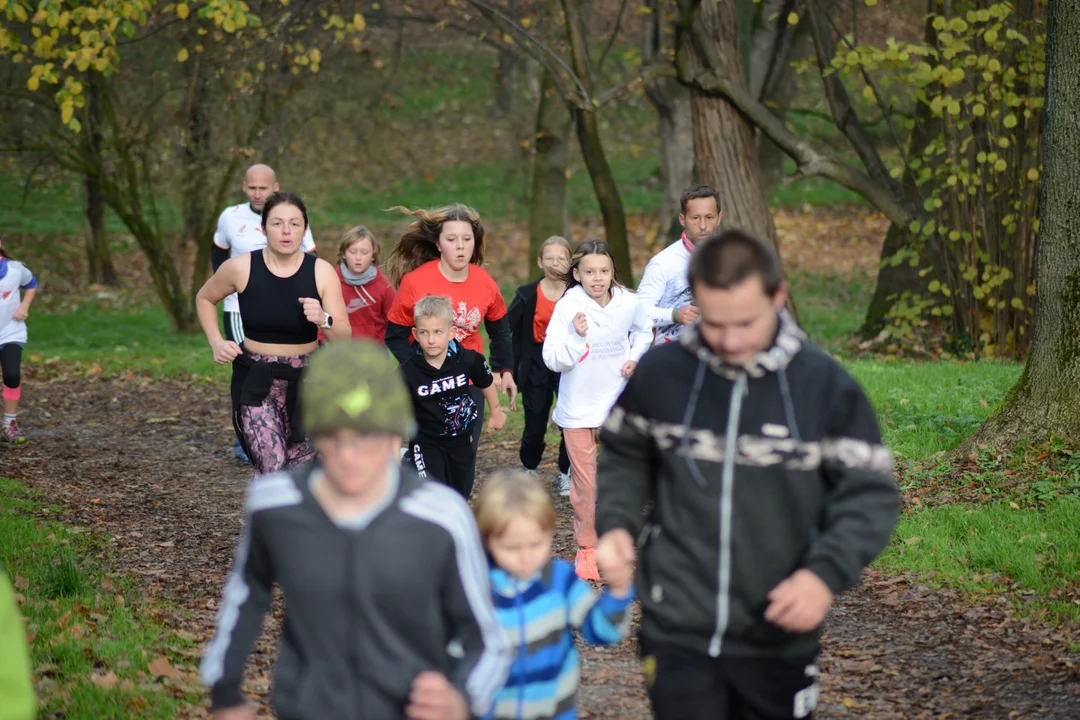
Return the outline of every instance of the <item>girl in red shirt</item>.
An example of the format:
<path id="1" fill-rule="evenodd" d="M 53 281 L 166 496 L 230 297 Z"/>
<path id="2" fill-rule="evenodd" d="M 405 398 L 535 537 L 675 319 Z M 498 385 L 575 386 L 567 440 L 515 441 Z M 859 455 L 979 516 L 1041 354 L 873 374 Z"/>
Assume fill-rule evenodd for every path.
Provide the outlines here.
<path id="1" fill-rule="evenodd" d="M 353 337 L 371 339 L 381 343 L 385 342 L 387 318 L 395 297 L 395 290 L 377 267 L 379 258 L 379 245 L 373 234 L 365 226 L 359 225 L 348 230 L 343 236 L 339 247 L 337 273 L 340 280 Z"/>
<path id="2" fill-rule="evenodd" d="M 526 472 L 535 473 L 545 450 L 545 438 L 554 396 L 557 392 L 560 376 L 545 365 L 542 355 L 542 346 L 555 304 L 562 296 L 566 288 L 564 276 L 570 265 L 571 249 L 567 239 L 554 235 L 542 243 L 537 263 L 544 273 L 542 278 L 518 288 L 508 312 L 513 342 L 516 376 L 524 404 L 525 420 L 519 453 L 520 459 Z M 558 483 L 561 496 L 568 496 L 570 492 L 570 464 L 564 443 L 560 441 L 558 457 L 559 472 Z"/>
<path id="3" fill-rule="evenodd" d="M 490 366 L 498 389 L 508 395 L 511 409 L 516 410 L 517 387 L 513 375 L 514 361 L 506 306 L 498 285 L 482 267 L 484 247 L 484 227 L 476 210 L 461 203 L 438 208 L 409 210 L 403 207 L 394 208 L 415 217 L 384 264 L 385 275 L 398 290 L 389 313 L 385 341 L 387 346 L 401 364 L 415 351 L 409 343 L 413 326 L 413 309 L 417 300 L 429 295 L 442 295 L 451 298 L 455 313 L 453 328 L 454 338 L 464 347 L 484 354 L 484 343 L 479 331 L 482 322 L 491 340 Z M 473 387 L 473 395 L 482 416 L 485 406 L 482 393 Z M 476 423 L 473 434 L 474 445 L 480 438 L 483 423 Z"/>

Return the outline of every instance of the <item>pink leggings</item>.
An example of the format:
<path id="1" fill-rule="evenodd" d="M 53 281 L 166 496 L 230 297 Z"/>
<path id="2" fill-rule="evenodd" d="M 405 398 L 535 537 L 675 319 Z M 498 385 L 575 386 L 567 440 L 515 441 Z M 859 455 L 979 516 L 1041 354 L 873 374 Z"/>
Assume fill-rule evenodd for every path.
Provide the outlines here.
<path id="1" fill-rule="evenodd" d="M 563 436 L 571 467 L 571 482 L 570 499 L 574 512 L 573 525 L 575 540 L 579 548 L 587 549 L 596 547 L 597 539 L 595 524 L 595 513 L 597 497 L 596 475 L 597 471 L 597 431 L 591 428 L 563 428 Z"/>
<path id="2" fill-rule="evenodd" d="M 256 475 L 274 472 L 310 461 L 315 457 L 315 451 L 309 438 L 299 442 L 290 441 L 291 425 L 286 408 L 287 380 L 275 379 L 268 394 L 259 406 L 240 405 L 238 409 L 238 419 Z M 268 361 L 294 361 L 297 368 L 304 363 L 305 357 L 276 358 L 269 356 L 252 355 L 253 359 Z"/>

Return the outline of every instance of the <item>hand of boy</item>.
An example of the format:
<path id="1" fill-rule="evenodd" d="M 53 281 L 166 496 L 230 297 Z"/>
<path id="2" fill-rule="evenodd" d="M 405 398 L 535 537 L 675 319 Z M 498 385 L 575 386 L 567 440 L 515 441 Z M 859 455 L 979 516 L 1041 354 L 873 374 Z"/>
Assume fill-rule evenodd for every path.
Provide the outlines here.
<path id="1" fill-rule="evenodd" d="M 770 603 L 765 613 L 766 620 L 790 632 L 810 632 L 822 624 L 834 599 L 833 593 L 819 576 L 807 569 L 799 569 L 768 593 Z"/>
<path id="2" fill-rule="evenodd" d="M 635 552 L 634 539 L 627 530 L 619 528 L 607 532 L 599 539 L 595 551 L 596 563 L 602 578 L 611 588 L 613 593 L 618 596 L 625 596 L 633 583 Z"/>
<path id="3" fill-rule="evenodd" d="M 576 332 L 580 337 L 585 337 L 587 332 L 588 324 L 586 315 L 582 312 L 578 312 L 573 319 L 573 325 Z"/>
<path id="4" fill-rule="evenodd" d="M 502 410 L 500 406 L 495 406 L 491 408 L 488 424 L 487 432 L 491 433 L 495 431 L 503 429 L 507 418 L 506 413 Z"/>
<path id="5" fill-rule="evenodd" d="M 406 717 L 410 720 L 467 720 L 469 716 L 468 705 L 463 695 L 453 687 L 444 675 L 436 672 L 424 672 L 417 675 L 412 684 L 409 702 L 406 708 Z"/>

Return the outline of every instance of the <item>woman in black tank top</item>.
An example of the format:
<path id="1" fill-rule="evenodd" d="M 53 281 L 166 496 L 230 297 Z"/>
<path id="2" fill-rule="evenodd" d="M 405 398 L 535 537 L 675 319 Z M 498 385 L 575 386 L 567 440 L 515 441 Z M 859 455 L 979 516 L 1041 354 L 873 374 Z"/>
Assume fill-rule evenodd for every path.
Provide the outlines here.
<path id="1" fill-rule="evenodd" d="M 350 337 L 348 318 L 336 272 L 329 263 L 301 250 L 301 243 L 308 224 L 306 206 L 296 194 L 275 192 L 263 206 L 262 221 L 268 247 L 227 260 L 204 285 L 196 297 L 196 309 L 202 326 L 218 364 L 233 363 L 232 392 L 234 425 L 258 475 L 273 472 L 314 459 L 314 450 L 302 431 L 296 399 L 301 373 L 316 345 L 320 327 L 329 341 Z M 238 293 L 245 336 L 243 346 L 223 338 L 218 323 L 217 304 L 234 292 Z"/>

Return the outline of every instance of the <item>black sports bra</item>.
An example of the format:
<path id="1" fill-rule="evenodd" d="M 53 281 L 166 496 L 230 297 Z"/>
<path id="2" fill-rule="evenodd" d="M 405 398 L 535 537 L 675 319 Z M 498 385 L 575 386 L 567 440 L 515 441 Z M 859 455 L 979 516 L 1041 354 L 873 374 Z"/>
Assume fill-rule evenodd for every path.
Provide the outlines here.
<path id="1" fill-rule="evenodd" d="M 279 277 L 270 272 L 265 263 L 262 250 L 250 252 L 250 273 L 246 289 L 238 295 L 241 319 L 245 338 L 258 342 L 274 344 L 308 344 L 317 340 L 318 327 L 305 317 L 299 298 L 320 298 L 315 278 L 316 256 L 305 252 L 300 269 L 290 277 Z"/>

